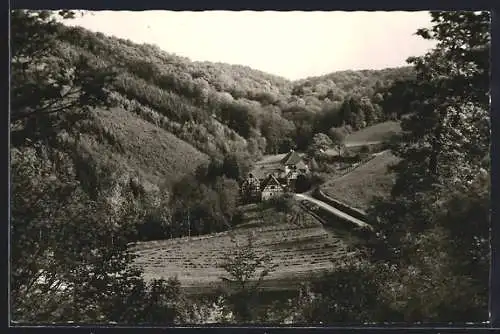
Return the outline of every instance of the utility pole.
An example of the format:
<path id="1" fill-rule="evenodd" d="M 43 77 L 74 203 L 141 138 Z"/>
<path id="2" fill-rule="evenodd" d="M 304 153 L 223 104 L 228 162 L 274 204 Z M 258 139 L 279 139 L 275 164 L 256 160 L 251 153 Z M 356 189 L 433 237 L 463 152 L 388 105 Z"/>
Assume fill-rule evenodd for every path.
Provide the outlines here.
<path id="1" fill-rule="evenodd" d="M 190 208 L 188 208 L 187 218 L 188 222 L 188 238 L 192 237 L 191 236 L 191 228 L 190 213 Z"/>

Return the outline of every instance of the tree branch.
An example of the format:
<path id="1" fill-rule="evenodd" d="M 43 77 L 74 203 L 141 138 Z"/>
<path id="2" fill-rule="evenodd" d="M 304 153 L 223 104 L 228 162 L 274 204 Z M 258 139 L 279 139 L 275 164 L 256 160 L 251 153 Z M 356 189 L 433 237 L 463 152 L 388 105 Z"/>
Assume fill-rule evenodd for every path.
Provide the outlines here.
<path id="1" fill-rule="evenodd" d="M 42 111 L 45 109 L 37 109 L 27 113 L 21 114 L 17 114 L 11 115 L 11 122 L 15 122 L 24 119 L 29 118 L 35 116 L 35 114 L 40 114 L 47 115 L 56 113 L 65 109 L 71 108 L 76 106 L 77 102 L 75 101 L 71 103 L 52 110 L 46 111 Z"/>

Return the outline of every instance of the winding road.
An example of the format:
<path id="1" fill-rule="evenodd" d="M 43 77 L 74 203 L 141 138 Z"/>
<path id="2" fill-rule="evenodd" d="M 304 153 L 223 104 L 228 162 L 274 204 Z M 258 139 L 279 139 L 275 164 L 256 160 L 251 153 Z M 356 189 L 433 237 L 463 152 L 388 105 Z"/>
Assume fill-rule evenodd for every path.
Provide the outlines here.
<path id="1" fill-rule="evenodd" d="M 316 205 L 336 216 L 340 218 L 348 221 L 358 226 L 363 228 L 367 228 L 371 229 L 370 225 L 341 211 L 337 209 L 326 203 L 316 199 L 306 194 L 295 194 L 296 199 L 299 201 L 307 201 Z"/>
<path id="2" fill-rule="evenodd" d="M 368 224 L 330 205 L 309 195 L 310 192 L 300 194 L 295 194 L 295 198 L 299 201 L 307 201 L 316 205 L 327 211 L 332 214 L 340 218 L 348 221 L 360 227 L 365 228 L 372 229 L 371 225 Z M 386 150 L 373 154 L 373 156 L 377 156 L 383 154 L 390 150 Z M 350 172 L 339 177 L 340 178 L 350 174 Z M 374 143 L 379 143 L 377 142 L 371 142 Z"/>

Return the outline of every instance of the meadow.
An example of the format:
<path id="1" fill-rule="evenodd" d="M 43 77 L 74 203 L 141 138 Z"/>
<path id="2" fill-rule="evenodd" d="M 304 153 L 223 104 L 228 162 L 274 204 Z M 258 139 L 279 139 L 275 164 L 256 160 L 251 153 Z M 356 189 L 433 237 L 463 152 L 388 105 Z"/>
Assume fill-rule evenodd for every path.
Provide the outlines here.
<path id="1" fill-rule="evenodd" d="M 326 194 L 331 197 L 358 209 L 365 210 L 368 208 L 372 199 L 377 196 L 386 197 L 390 193 L 394 180 L 394 176 L 388 171 L 388 167 L 393 164 L 398 162 L 398 158 L 393 155 L 390 151 L 384 151 L 364 164 L 356 168 L 351 172 L 337 178 L 327 181 L 321 186 L 321 190 Z"/>
<path id="2" fill-rule="evenodd" d="M 304 214 L 300 219 L 287 217 L 271 208 L 261 211 L 256 205 L 247 205 L 245 209 L 245 222 L 232 230 L 204 236 L 177 238 L 166 240 L 138 243 L 133 247 L 137 255 L 136 264 L 143 267 L 145 279 L 164 278 L 176 276 L 180 281 L 182 286 L 188 290 L 212 289 L 218 287 L 221 281 L 220 277 L 224 275 L 224 271 L 220 266 L 226 259 L 227 254 L 235 250 L 239 243 L 245 243 L 248 234 L 256 235 L 255 246 L 259 254 L 266 253 L 272 255 L 272 262 L 278 265 L 276 270 L 266 277 L 263 288 L 275 290 L 292 288 L 302 281 L 305 277 L 332 268 L 332 259 L 346 257 L 351 254 L 348 244 L 338 235 L 330 229 L 326 229 L 310 215 Z"/>
<path id="3" fill-rule="evenodd" d="M 393 135 L 398 134 L 402 131 L 401 126 L 399 121 L 388 121 L 376 124 L 375 124 L 354 132 L 346 136 L 345 141 L 346 146 L 354 146 L 370 144 L 370 143 L 383 142 L 389 140 Z"/>

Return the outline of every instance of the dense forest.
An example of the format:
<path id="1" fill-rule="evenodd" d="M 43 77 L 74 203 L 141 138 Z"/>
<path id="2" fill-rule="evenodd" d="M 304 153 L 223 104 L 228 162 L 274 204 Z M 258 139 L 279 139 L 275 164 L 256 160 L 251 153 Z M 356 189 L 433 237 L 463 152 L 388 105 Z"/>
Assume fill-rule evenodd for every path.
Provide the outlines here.
<path id="1" fill-rule="evenodd" d="M 170 54 L 152 45 L 141 45 L 125 40 L 54 22 L 50 32 L 53 46 L 39 61 L 46 66 L 55 66 L 62 71 L 83 61 L 90 71 L 98 71 L 106 88 L 99 93 L 105 106 L 87 104 L 85 117 L 59 122 L 57 129 L 50 124 L 53 138 L 49 146 L 66 152 L 70 151 L 75 164 L 75 173 L 82 186 L 95 197 L 105 187 L 116 190 L 131 187 L 135 189 L 135 196 L 150 213 L 153 198 L 161 197 L 168 204 L 170 219 L 166 221 L 151 217 L 154 222 L 146 230 L 162 224 L 166 234 L 183 233 L 183 217 L 188 207 L 199 222 L 195 229 L 202 233 L 217 231 L 226 227 L 235 215 L 235 202 L 225 203 L 228 199 L 237 197 L 237 184 L 252 162 L 263 154 L 287 152 L 291 148 L 305 151 L 311 145 L 314 135 L 320 132 L 330 134 L 333 128 L 348 132 L 389 119 L 396 119 L 405 111 L 394 108 L 392 86 L 400 82 L 405 83 L 415 76 L 411 67 L 373 71 L 346 71 L 294 82 L 242 66 L 197 62 Z M 13 127 L 13 142 L 22 141 L 35 135 L 38 130 L 34 130 L 42 121 L 39 116 L 24 118 L 20 115 Z M 186 187 L 185 183 L 195 182 L 209 168 L 210 172 L 203 182 L 207 187 Z M 61 86 L 61 97 L 67 99 L 77 93 L 67 86 Z M 216 221 L 210 228 L 203 221 Z M 163 236 L 155 229 L 150 235 Z M 50 123 L 59 116 L 50 115 Z M 207 201 L 200 209 L 200 199 Z M 182 183 L 183 187 L 175 187 L 176 183 Z M 175 192 L 175 203 L 170 200 Z M 181 229 L 172 233 L 171 228 Z"/>
<path id="2" fill-rule="evenodd" d="M 61 24 L 56 15 L 70 20 L 75 12 L 15 11 L 11 15 L 11 182 L 11 310 L 13 319 L 23 322 L 58 321 L 140 323 L 180 323 L 193 320 L 193 308 L 175 280 L 144 282 L 140 270 L 130 266 L 133 256 L 128 247 L 130 241 L 222 231 L 238 223 L 238 184 L 254 160 L 265 154 L 309 149 L 319 135 L 334 137 L 338 131 L 351 132 L 382 121 L 402 119 L 403 134 L 392 150 L 402 160 L 394 169 L 397 179 L 389 199 L 376 200 L 369 214 L 378 233 L 359 262 L 344 264 L 307 288 L 290 310 L 297 320 L 328 323 L 339 321 L 438 321 L 485 320 L 488 297 L 489 149 L 488 79 L 489 13 L 433 12 L 433 29 L 418 31 L 421 37 L 438 41 L 436 48 L 424 56 L 410 59 L 410 67 L 372 71 L 344 71 L 294 82 L 242 66 L 196 62 L 170 54 L 152 45 L 142 45 Z M 340 288 L 348 282 L 353 292 L 348 294 Z M 186 216 L 195 223 L 187 231 Z"/>
<path id="3" fill-rule="evenodd" d="M 382 107 L 390 98 L 389 88 L 396 80 L 404 81 L 414 75 L 411 67 L 378 71 L 350 71 L 294 82 L 242 66 L 196 62 L 167 53 L 152 45 L 140 45 L 80 28 L 61 27 L 58 37 L 58 47 L 65 61 L 72 61 L 83 54 L 102 66 L 112 66 L 116 72 L 111 95 L 112 103 L 150 122 L 154 123 L 212 157 L 220 158 L 229 152 L 244 152 L 253 156 L 265 153 L 283 152 L 294 146 L 304 150 L 315 132 L 346 125 L 356 129 L 396 116 L 397 110 Z"/>

